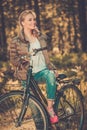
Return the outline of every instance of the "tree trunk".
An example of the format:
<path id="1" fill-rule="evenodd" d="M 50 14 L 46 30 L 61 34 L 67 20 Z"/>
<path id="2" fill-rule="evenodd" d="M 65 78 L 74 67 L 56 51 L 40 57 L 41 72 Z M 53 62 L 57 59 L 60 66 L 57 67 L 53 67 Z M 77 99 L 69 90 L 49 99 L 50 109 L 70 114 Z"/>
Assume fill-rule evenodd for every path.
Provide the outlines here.
<path id="1" fill-rule="evenodd" d="M 87 52 L 87 23 L 86 19 L 87 21 L 86 16 L 86 1 L 84 0 L 78 0 L 78 5 L 79 13 L 80 27 L 81 34 L 82 44 L 82 50 L 85 52 Z"/>
<path id="2" fill-rule="evenodd" d="M 34 0 L 34 6 L 35 4 L 34 8 L 35 6 L 35 11 L 37 15 L 37 24 L 40 30 L 40 15 L 39 11 L 38 0 Z"/>
<path id="3" fill-rule="evenodd" d="M 1 30 L 0 35 L 1 38 L 0 39 L 1 46 L 0 44 L 1 48 L 1 55 L 2 55 L 0 59 L 2 60 L 6 60 L 7 58 L 7 48 L 6 37 L 5 33 L 6 35 L 5 30 L 5 25 L 4 20 L 5 22 L 4 18 L 3 9 L 2 3 L 0 1 L 0 5 L 1 17 L 1 28 L 0 32 Z M 3 55 L 4 55 L 4 56 L 3 57 Z"/>

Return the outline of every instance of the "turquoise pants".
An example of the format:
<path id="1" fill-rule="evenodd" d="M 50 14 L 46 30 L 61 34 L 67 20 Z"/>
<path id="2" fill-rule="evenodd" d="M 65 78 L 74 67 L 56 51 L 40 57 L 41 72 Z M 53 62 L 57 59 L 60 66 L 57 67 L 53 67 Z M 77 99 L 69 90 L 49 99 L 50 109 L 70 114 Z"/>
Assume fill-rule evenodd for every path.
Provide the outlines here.
<path id="1" fill-rule="evenodd" d="M 46 82 L 46 87 L 47 97 L 50 101 L 50 99 L 54 100 L 55 99 L 56 89 L 57 85 L 56 87 L 56 79 L 53 71 L 47 70 L 49 69 L 45 69 L 35 74 L 34 75 L 35 80 L 39 82 L 44 82 L 42 81 Z M 22 80 L 22 85 L 25 86 L 25 82 L 23 81 Z"/>

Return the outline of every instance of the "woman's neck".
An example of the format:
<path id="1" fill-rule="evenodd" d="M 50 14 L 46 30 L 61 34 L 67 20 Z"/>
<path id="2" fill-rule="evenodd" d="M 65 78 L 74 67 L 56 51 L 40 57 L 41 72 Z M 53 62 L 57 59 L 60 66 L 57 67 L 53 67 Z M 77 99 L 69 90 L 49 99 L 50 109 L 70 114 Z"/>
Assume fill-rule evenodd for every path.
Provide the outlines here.
<path id="1" fill-rule="evenodd" d="M 24 29 L 24 33 L 26 37 L 30 37 L 34 34 L 32 34 L 32 30 Z"/>
<path id="2" fill-rule="evenodd" d="M 24 30 L 25 38 L 30 42 L 34 42 L 35 41 L 35 37 L 32 32 L 32 30 L 28 30 L 26 29 Z"/>

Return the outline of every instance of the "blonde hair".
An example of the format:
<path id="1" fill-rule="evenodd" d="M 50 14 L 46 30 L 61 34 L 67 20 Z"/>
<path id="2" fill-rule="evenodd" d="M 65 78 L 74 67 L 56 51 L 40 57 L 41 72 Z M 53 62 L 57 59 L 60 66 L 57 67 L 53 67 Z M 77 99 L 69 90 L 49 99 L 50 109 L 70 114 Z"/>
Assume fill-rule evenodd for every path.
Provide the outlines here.
<path id="1" fill-rule="evenodd" d="M 18 23 L 19 23 L 20 31 L 23 29 L 22 22 L 23 21 L 24 21 L 26 15 L 31 14 L 36 18 L 36 15 L 34 11 L 30 10 L 24 10 L 24 12 L 23 10 L 19 16 Z"/>

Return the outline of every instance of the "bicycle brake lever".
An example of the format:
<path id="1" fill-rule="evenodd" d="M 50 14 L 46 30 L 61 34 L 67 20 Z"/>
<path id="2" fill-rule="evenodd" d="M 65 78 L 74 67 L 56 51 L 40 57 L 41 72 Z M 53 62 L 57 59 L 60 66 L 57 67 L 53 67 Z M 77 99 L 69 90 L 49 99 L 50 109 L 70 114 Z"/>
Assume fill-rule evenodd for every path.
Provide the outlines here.
<path id="1" fill-rule="evenodd" d="M 35 56 L 38 51 L 38 49 L 33 49 L 34 54 L 32 55 Z"/>

